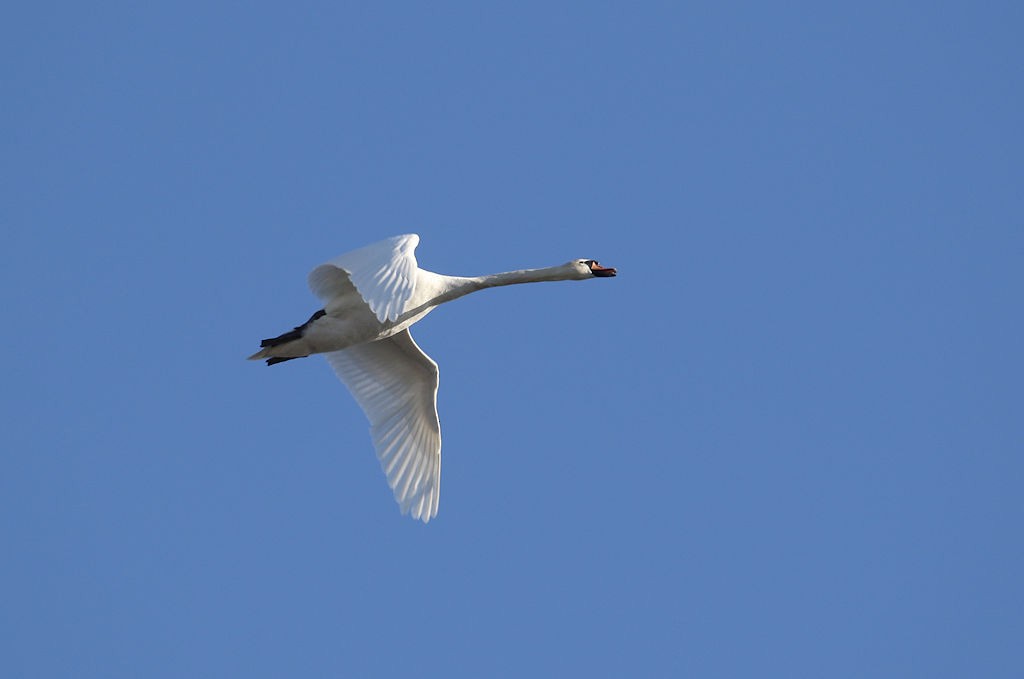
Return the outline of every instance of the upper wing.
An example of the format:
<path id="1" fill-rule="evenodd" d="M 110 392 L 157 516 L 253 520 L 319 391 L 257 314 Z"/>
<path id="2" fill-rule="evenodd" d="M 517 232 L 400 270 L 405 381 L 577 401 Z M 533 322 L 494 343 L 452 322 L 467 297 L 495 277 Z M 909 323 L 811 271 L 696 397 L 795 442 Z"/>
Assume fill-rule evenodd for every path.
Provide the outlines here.
<path id="1" fill-rule="evenodd" d="M 414 288 L 417 265 L 414 252 L 420 238 L 413 233 L 390 238 L 341 255 L 314 269 L 309 276 L 309 284 L 314 293 L 327 304 L 336 295 L 340 269 L 344 271 L 363 299 L 381 322 L 394 321 L 403 313 Z"/>
<path id="2" fill-rule="evenodd" d="M 436 515 L 438 507 L 440 476 L 440 430 L 436 407 L 438 380 L 438 365 L 416 345 L 407 329 L 388 338 L 324 354 L 337 375 L 347 386 L 370 421 L 371 434 L 378 458 L 403 514 L 411 511 L 412 517 L 427 522 Z"/>

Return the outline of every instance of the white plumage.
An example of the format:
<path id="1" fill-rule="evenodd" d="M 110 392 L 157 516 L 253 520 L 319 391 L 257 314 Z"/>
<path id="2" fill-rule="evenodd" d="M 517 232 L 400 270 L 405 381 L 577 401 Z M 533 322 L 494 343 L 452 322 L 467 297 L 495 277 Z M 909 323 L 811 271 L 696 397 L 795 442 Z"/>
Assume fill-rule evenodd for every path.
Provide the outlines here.
<path id="1" fill-rule="evenodd" d="M 408 328 L 440 304 L 483 288 L 520 283 L 615 276 L 616 269 L 602 267 L 594 260 L 578 259 L 556 267 L 510 272 L 477 277 L 457 277 L 437 274 L 418 268 L 414 253 L 420 237 L 412 234 L 393 237 L 347 253 L 315 268 L 309 275 L 309 286 L 325 305 L 304 324 L 261 343 L 262 349 L 248 358 L 265 359 L 269 365 L 322 352 L 339 378 L 344 382 L 368 418 L 373 445 L 401 511 L 425 522 L 437 515 L 440 486 L 440 428 L 436 407 L 439 367 L 414 343 Z"/>

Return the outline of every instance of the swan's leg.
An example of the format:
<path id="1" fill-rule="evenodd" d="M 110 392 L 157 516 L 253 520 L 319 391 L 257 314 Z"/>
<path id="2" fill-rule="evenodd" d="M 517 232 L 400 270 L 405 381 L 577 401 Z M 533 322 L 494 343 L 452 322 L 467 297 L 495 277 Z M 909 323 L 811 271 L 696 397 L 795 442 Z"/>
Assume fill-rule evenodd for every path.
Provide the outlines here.
<path id="1" fill-rule="evenodd" d="M 296 358 L 304 357 L 312 352 L 307 342 L 300 342 L 311 325 L 327 313 L 322 309 L 314 313 L 307 322 L 291 330 L 276 337 L 262 340 L 260 345 L 262 350 L 249 357 L 250 360 L 265 359 L 268 366 Z M 273 354 L 278 352 L 292 355 L 278 356 Z M 294 342 L 294 346 L 286 346 Z"/>
<path id="2" fill-rule="evenodd" d="M 260 345 L 262 348 L 278 346 L 282 344 L 300 339 L 309 325 L 326 314 L 325 310 L 321 309 L 314 313 L 307 322 L 291 330 L 276 337 L 262 340 Z"/>
<path id="3" fill-rule="evenodd" d="M 296 358 L 304 358 L 302 357 L 273 357 L 266 360 L 266 364 L 269 366 L 282 362 L 295 359 Z"/>

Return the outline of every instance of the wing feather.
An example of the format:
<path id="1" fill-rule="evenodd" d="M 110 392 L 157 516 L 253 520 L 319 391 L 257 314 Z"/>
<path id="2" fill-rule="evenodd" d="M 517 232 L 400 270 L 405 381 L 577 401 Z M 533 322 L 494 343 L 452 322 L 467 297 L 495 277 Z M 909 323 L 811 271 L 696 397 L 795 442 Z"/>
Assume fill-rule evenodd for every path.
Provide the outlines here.
<path id="1" fill-rule="evenodd" d="M 309 286 L 326 305 L 343 290 L 349 280 L 380 322 L 394 321 L 404 312 L 414 289 L 417 266 L 414 252 L 420 240 L 417 234 L 407 234 L 390 238 L 341 255 L 314 269 L 309 276 Z M 343 271 L 347 276 L 340 275 Z"/>
<path id="2" fill-rule="evenodd" d="M 440 430 L 436 407 L 438 380 L 438 366 L 415 343 L 407 329 L 389 338 L 324 354 L 337 375 L 346 385 L 366 415 L 371 425 L 370 432 L 379 461 L 401 510 L 426 523 L 437 514 L 440 478 Z"/>

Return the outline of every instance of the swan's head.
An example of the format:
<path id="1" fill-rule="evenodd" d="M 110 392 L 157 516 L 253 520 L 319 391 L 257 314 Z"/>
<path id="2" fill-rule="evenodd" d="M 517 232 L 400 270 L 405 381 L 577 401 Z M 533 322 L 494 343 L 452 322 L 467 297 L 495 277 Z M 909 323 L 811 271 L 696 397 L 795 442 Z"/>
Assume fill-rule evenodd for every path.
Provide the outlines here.
<path id="1" fill-rule="evenodd" d="M 570 261 L 566 264 L 566 268 L 570 271 L 572 278 L 582 280 L 597 277 L 611 277 L 616 276 L 617 272 L 615 268 L 602 267 L 596 260 L 590 259 L 578 259 Z"/>

